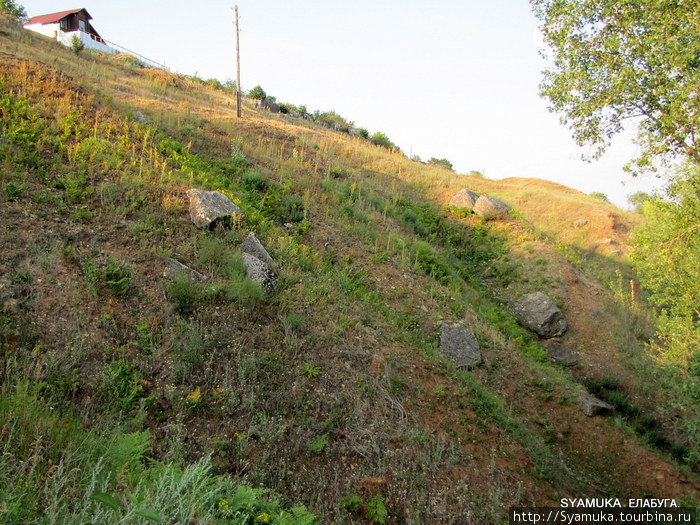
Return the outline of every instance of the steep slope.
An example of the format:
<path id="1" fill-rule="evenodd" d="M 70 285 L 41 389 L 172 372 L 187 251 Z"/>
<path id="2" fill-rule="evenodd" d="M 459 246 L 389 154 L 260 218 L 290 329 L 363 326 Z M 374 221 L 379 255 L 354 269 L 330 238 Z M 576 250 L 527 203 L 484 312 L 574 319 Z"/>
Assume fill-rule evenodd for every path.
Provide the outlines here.
<path id="1" fill-rule="evenodd" d="M 628 367 L 615 338 L 618 327 L 610 322 L 612 294 L 594 279 L 626 268 L 618 261 L 575 250 L 612 236 L 624 252 L 624 225 L 638 220 L 587 196 L 537 180 L 490 181 L 431 168 L 363 141 L 299 119 L 282 120 L 245 106 L 244 119 L 236 119 L 233 97 L 189 78 L 135 67 L 100 55 L 78 55 L 3 22 L 0 40 L 2 83 L 3 250 L 0 260 L 2 290 L 3 414 L 19 422 L 17 398 L 39 407 L 35 419 L 48 422 L 53 410 L 102 436 L 113 425 L 123 436 L 141 436 L 142 448 L 115 459 L 100 491 L 125 500 L 155 461 L 191 465 L 210 454 L 213 469 L 237 483 L 272 488 L 285 506 L 306 505 L 325 522 L 500 523 L 511 505 L 555 504 L 563 496 L 608 495 L 699 498 L 698 482 L 621 428 L 622 421 L 582 416 L 575 401 L 579 383 L 614 375 L 647 414 L 664 393 L 642 397 L 638 373 Z M 583 365 L 571 373 L 548 363 L 536 338 L 517 326 L 505 306 L 519 294 L 541 288 L 560 301 L 573 327 L 563 340 L 581 355 Z M 186 189 L 216 189 L 230 196 L 245 212 L 233 229 L 197 230 L 188 218 Z M 478 334 L 486 364 L 471 372 L 457 370 L 437 352 L 437 331 L 442 321 L 464 323 Z M 241 271 L 240 243 L 253 230 L 273 256 L 280 279 L 275 296 L 266 300 Z M 489 224 L 444 208 L 452 194 L 464 186 L 500 197 L 516 208 L 515 217 Z M 51 452 L 53 464 L 69 464 L 48 424 L 29 426 L 19 439 L 7 425 L 2 434 L 6 448 L 21 439 L 16 458 L 26 461 L 40 448 Z M 226 521 L 235 499 L 220 489 L 192 505 L 200 519 Z M 163 279 L 164 257 L 173 257 L 208 276 L 204 284 Z M 56 478 L 46 464 L 22 497 L 28 500 Z M 13 506 L 8 522 L 44 516 L 53 509 Z M 87 480 L 64 499 L 70 507 L 91 489 Z M 20 466 L 0 464 L 5 479 L 23 475 Z M 164 514 L 166 506 L 152 494 L 144 502 Z M 134 122 L 136 109 L 147 115 L 150 125 Z M 578 218 L 588 218 L 589 229 L 572 227 Z"/>

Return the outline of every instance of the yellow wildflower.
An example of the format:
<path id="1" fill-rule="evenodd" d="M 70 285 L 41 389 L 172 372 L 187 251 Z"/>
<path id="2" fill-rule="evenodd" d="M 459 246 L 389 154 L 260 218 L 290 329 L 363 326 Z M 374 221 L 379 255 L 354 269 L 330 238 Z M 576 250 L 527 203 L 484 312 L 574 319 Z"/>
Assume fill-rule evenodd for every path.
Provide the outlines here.
<path id="1" fill-rule="evenodd" d="M 197 386 L 195 390 L 189 393 L 186 397 L 187 400 L 194 404 L 198 404 L 201 399 L 201 387 Z"/>

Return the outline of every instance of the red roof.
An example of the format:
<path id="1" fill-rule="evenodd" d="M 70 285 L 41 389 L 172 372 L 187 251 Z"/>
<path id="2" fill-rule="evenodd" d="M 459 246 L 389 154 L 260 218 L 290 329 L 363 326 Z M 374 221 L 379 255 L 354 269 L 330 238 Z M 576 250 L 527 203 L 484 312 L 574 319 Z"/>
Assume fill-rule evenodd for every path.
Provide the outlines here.
<path id="1" fill-rule="evenodd" d="M 89 20 L 93 18 L 89 14 L 84 8 L 80 8 L 66 11 L 43 15 L 36 16 L 30 19 L 25 25 L 34 24 L 45 24 L 56 23 L 67 16 L 85 10 L 86 13 Z"/>

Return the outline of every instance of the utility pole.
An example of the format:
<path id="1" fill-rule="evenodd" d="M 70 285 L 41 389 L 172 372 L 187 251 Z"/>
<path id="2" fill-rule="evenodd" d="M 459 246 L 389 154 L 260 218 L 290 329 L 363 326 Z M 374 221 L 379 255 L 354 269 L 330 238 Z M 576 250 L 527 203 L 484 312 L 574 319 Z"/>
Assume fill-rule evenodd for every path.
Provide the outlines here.
<path id="1" fill-rule="evenodd" d="M 240 57 L 239 34 L 238 11 L 238 7 L 236 4 L 235 9 L 235 17 L 236 39 L 236 89 L 237 111 L 237 117 L 241 119 L 241 91 L 240 68 Z"/>

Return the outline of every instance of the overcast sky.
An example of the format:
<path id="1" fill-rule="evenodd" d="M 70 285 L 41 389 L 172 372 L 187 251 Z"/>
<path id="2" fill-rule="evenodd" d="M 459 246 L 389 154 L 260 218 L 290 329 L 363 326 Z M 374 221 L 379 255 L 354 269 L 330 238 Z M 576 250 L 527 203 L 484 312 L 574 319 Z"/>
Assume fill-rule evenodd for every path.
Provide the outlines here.
<path id="1" fill-rule="evenodd" d="M 637 150 L 629 140 L 618 140 L 602 160 L 589 164 L 581 160 L 582 153 L 556 115 L 549 113 L 537 93 L 544 62 L 538 53 L 537 23 L 526 0 L 436 0 L 430 3 L 411 0 L 355 0 L 349 3 L 330 0 L 239 0 L 242 86 L 245 91 L 259 84 L 279 101 L 306 105 L 309 110 L 334 110 L 360 127 L 383 132 L 407 154 L 450 159 L 458 172 L 480 171 L 489 178 L 536 177 L 558 182 L 585 192 L 603 192 L 620 207 L 627 207 L 627 195 L 639 191 L 649 191 L 660 182 L 650 176 L 633 179 L 621 169 Z M 205 78 L 235 78 L 234 2 L 221 0 L 189 1 L 82 0 L 81 5 L 55 0 L 19 0 L 30 16 L 84 7 L 93 15 L 93 26 L 105 38 L 166 65 L 175 71 Z"/>

